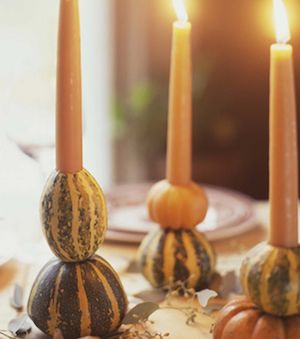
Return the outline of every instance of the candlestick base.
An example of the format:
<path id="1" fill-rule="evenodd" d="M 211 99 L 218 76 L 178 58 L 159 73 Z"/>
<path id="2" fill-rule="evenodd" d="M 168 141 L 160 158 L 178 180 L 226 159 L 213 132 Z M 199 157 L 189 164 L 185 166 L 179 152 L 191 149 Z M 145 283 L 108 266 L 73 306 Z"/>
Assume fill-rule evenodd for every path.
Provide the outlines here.
<path id="1" fill-rule="evenodd" d="M 273 339 L 275 338 L 290 339 L 300 338 L 300 316 L 282 317 L 272 316 L 261 311 L 256 305 L 246 298 L 239 298 L 228 303 L 220 312 L 213 330 L 213 339 L 239 339 L 245 337 L 259 339 Z"/>
<path id="2" fill-rule="evenodd" d="M 169 228 L 158 228 L 145 237 L 139 249 L 138 256 L 138 260 L 143 274 L 150 283 L 155 287 L 160 287 L 167 288 L 178 281 L 185 282 L 187 288 L 192 288 L 196 290 L 200 290 L 207 286 L 215 269 L 216 260 L 214 251 L 211 245 L 203 234 L 193 229 L 182 229 L 176 230 Z"/>
<path id="3" fill-rule="evenodd" d="M 261 243 L 249 251 L 242 263 L 240 276 L 242 285 L 245 293 L 257 306 L 267 313 L 278 316 L 290 316 L 300 314 L 300 246 L 295 248 L 288 248 L 276 247 L 266 243 Z"/>
<path id="4" fill-rule="evenodd" d="M 120 325 L 122 320 L 125 315 L 127 306 L 127 299 L 124 291 L 117 274 L 107 262 L 99 256 L 95 256 L 90 259 L 81 263 L 65 263 L 57 259 L 50 261 L 41 271 L 33 284 L 28 303 L 28 314 L 38 328 L 45 333 L 52 337 L 56 329 L 60 329 L 64 338 L 73 339 L 88 336 L 98 336 L 103 337 L 115 331 Z"/>

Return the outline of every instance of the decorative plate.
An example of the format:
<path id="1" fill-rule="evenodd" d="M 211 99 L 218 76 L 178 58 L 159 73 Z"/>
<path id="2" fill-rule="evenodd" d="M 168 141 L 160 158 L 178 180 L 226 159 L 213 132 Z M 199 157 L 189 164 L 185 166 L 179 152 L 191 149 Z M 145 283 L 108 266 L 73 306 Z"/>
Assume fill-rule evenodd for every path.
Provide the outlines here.
<path id="1" fill-rule="evenodd" d="M 209 209 L 204 222 L 198 225 L 196 228 L 205 233 L 209 240 L 218 240 L 237 235 L 245 232 L 257 226 L 257 222 L 254 209 L 254 200 L 243 194 L 231 190 L 205 185 L 201 186 L 206 190 L 209 200 Z M 117 187 L 112 190 L 106 195 L 109 211 L 109 228 L 106 238 L 110 240 L 135 243 L 140 242 L 147 233 L 157 225 L 148 218 L 145 200 L 147 193 L 151 186 L 150 182 L 145 184 L 125 185 Z"/>

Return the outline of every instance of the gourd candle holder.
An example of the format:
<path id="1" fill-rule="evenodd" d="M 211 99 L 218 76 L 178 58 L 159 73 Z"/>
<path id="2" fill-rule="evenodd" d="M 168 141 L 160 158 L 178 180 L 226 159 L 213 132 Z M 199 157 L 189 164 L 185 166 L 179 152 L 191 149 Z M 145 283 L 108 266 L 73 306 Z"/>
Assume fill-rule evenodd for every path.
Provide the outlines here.
<path id="1" fill-rule="evenodd" d="M 95 179 L 84 169 L 74 174 L 68 174 L 57 172 L 50 176 L 41 199 L 41 218 L 44 232 L 51 249 L 58 258 L 49 262 L 40 272 L 33 285 L 28 302 L 28 314 L 38 328 L 45 333 L 52 336 L 56 329 L 60 329 L 66 338 L 77 338 L 90 335 L 99 336 L 105 336 L 117 329 L 126 313 L 127 299 L 121 283 L 116 272 L 104 259 L 94 254 L 104 239 L 107 224 L 107 216 L 105 200 L 102 192 Z"/>
<path id="2" fill-rule="evenodd" d="M 242 286 L 249 301 L 238 300 L 228 304 L 221 312 L 214 329 L 214 339 L 240 338 L 271 339 L 291 339 L 300 338 L 300 249 L 298 241 L 298 167 L 296 106 L 292 54 L 292 46 L 286 44 L 289 38 L 282 40 L 282 34 L 288 33 L 287 21 L 283 1 L 274 1 L 275 17 L 278 21 L 281 17 L 282 22 L 278 22 L 277 33 L 278 44 L 272 45 L 271 51 L 270 112 L 270 160 L 269 168 L 270 210 L 270 233 L 268 243 L 261 243 L 249 251 L 242 263 L 240 276 Z"/>
<path id="3" fill-rule="evenodd" d="M 240 277 L 242 286 L 247 298 L 235 300 L 227 304 L 219 314 L 214 330 L 214 339 L 232 339 L 239 338 L 272 339 L 276 338 L 281 339 L 289 339 L 300 338 L 300 277 L 299 273 L 300 267 L 300 247 L 288 248 L 280 247 L 265 243 L 261 243 L 249 251 L 242 263 L 241 268 Z"/>
<path id="4" fill-rule="evenodd" d="M 185 282 L 188 288 L 200 289 L 207 285 L 215 269 L 215 255 L 212 247 L 203 234 L 195 230 L 196 225 L 203 221 L 208 209 L 208 200 L 204 191 L 191 180 L 192 153 L 192 85 L 191 38 L 191 24 L 188 20 L 188 15 L 183 5 L 178 2 L 173 1 L 178 20 L 173 23 L 171 63 L 169 94 L 167 157 L 166 179 L 154 185 L 150 191 L 147 199 L 149 216 L 155 222 L 159 224 L 160 228 L 156 229 L 145 238 L 140 247 L 138 256 L 140 265 L 144 275 L 154 287 L 165 287 L 177 281 Z"/>
<path id="5" fill-rule="evenodd" d="M 261 243 L 249 251 L 242 263 L 240 276 L 242 285 L 244 292 L 248 298 L 265 312 L 277 316 L 290 316 L 300 314 L 300 247 L 290 248 L 277 247 L 266 243 Z"/>
<path id="6" fill-rule="evenodd" d="M 147 201 L 150 218 L 156 222 L 161 226 L 145 237 L 139 249 L 138 258 L 143 274 L 154 287 L 166 287 L 177 281 L 185 282 L 187 287 L 198 290 L 204 287 L 208 284 L 215 269 L 215 254 L 211 245 L 207 240 L 204 234 L 195 230 L 195 226 L 204 219 L 208 208 L 208 201 L 205 192 L 196 184 L 192 182 L 183 186 L 175 186 L 164 180 L 153 186 L 149 193 Z"/>
<path id="7" fill-rule="evenodd" d="M 48 335 L 53 336 L 56 329 L 60 329 L 65 339 L 72 339 L 88 336 L 104 337 L 114 332 L 120 325 L 126 313 L 127 305 L 127 298 L 117 273 L 104 259 L 95 254 L 104 239 L 107 223 L 107 211 L 104 196 L 98 184 L 89 172 L 82 167 L 82 134 L 80 48 L 79 12 L 77 0 L 60 0 L 60 15 L 57 74 L 56 155 L 56 170 L 50 177 L 42 195 L 40 211 L 44 234 L 51 249 L 58 258 L 48 262 L 40 272 L 33 285 L 30 294 L 27 308 L 28 314 L 38 328 Z"/>

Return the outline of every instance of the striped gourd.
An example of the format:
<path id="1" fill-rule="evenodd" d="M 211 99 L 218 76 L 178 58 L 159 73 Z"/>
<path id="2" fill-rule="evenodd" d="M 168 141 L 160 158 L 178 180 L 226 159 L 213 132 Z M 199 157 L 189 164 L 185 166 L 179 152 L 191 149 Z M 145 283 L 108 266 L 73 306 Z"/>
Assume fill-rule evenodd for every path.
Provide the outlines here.
<path id="1" fill-rule="evenodd" d="M 40 330 L 52 337 L 55 329 L 60 329 L 66 339 L 70 339 L 88 336 L 104 336 L 111 333 L 119 327 L 121 322 L 125 315 L 127 307 L 127 299 L 120 281 L 117 274 L 107 262 L 102 258 L 97 255 L 84 262 L 78 263 L 65 263 L 57 259 L 51 261 L 42 269 L 33 285 L 30 295 L 27 308 L 29 316 Z"/>
<path id="2" fill-rule="evenodd" d="M 275 247 L 265 243 L 261 243 L 255 247 L 248 253 L 241 266 L 241 281 L 245 294 L 257 305 L 263 310 L 268 313 L 279 316 L 288 316 L 295 315 L 300 313 L 300 247 L 294 248 L 287 248 Z"/>
<path id="3" fill-rule="evenodd" d="M 89 172 L 84 169 L 79 172 L 74 174 L 68 173 L 54 172 L 49 178 L 42 195 L 40 211 L 41 219 L 43 230 L 49 245 L 53 252 L 57 256 L 62 260 L 68 262 L 72 262 L 85 260 L 93 255 L 97 250 L 100 244 L 103 242 L 107 225 L 107 215 L 106 206 L 103 194 L 98 184 Z"/>
<path id="4" fill-rule="evenodd" d="M 203 234 L 193 229 L 182 229 L 178 230 L 163 228 L 158 228 L 145 237 L 141 245 L 138 255 L 138 260 L 144 275 L 154 287 L 166 287 L 174 282 L 179 281 L 186 282 L 186 287 L 198 290 L 206 286 L 210 279 L 215 268 L 215 255 L 212 247 Z"/>

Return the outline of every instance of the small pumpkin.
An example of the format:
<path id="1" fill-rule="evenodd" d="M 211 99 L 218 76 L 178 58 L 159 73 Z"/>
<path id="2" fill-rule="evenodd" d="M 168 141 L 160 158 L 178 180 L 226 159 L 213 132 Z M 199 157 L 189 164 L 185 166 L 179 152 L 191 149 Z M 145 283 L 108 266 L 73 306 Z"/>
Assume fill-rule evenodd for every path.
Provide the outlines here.
<path id="1" fill-rule="evenodd" d="M 148 193 L 147 202 L 149 214 L 150 218 L 161 226 L 167 228 L 179 229 L 180 228 L 193 228 L 202 221 L 204 220 L 208 209 L 208 199 L 206 194 L 202 188 L 192 181 L 185 185 L 173 185 L 166 180 L 164 180 L 155 184 Z"/>
<path id="2" fill-rule="evenodd" d="M 138 251 L 138 260 L 143 274 L 154 287 L 166 287 L 175 282 L 180 281 L 186 282 L 187 287 L 199 290 L 208 285 L 209 282 L 215 269 L 216 260 L 214 250 L 203 234 L 193 229 L 184 229 L 176 230 L 169 228 L 157 228 L 145 237 Z"/>
<path id="3" fill-rule="evenodd" d="M 57 259 L 50 261 L 41 271 L 33 284 L 29 299 L 27 308 L 28 314 L 38 328 L 48 335 L 53 336 L 55 330 L 60 329 L 64 337 L 69 339 L 78 338 L 86 336 L 97 336 L 104 337 L 118 328 L 126 313 L 127 303 L 127 299 L 121 283 L 116 272 L 113 269 L 104 259 L 98 256 L 95 256 L 85 262 L 77 263 L 65 263 Z"/>
<path id="4" fill-rule="evenodd" d="M 271 314 L 279 316 L 292 316 L 300 313 L 300 247 L 292 248 L 286 248 L 276 247 L 266 243 L 261 243 L 249 251 L 242 263 L 241 268 L 241 281 L 245 294 L 249 297 L 251 301 L 258 305 L 264 311 Z"/>
<path id="5" fill-rule="evenodd" d="M 100 245 L 103 241 L 107 227 L 107 214 L 106 205 L 102 191 L 96 181 L 88 171 L 84 169 L 74 174 L 70 173 L 54 172 L 49 178 L 42 195 L 40 211 L 42 227 L 46 238 L 50 247 L 56 256 L 66 262 L 70 262 L 83 261 L 95 254 Z"/>
<path id="6" fill-rule="evenodd" d="M 230 302 L 220 311 L 215 325 L 213 331 L 213 338 L 216 339 L 292 339 L 300 338 L 300 316 L 283 317 L 273 316 L 262 311 L 253 303 L 247 298 L 241 298 Z"/>

